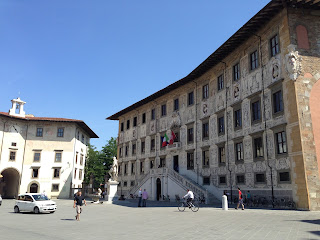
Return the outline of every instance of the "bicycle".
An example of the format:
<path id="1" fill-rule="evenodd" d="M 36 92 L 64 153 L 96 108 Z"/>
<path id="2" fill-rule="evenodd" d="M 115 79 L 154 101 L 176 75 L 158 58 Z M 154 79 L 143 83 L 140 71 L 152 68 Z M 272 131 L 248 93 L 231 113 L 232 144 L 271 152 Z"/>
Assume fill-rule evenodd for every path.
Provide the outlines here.
<path id="1" fill-rule="evenodd" d="M 199 209 L 199 205 L 197 203 L 193 203 L 192 201 L 188 203 L 186 201 L 182 201 L 178 206 L 178 210 L 182 212 L 183 211 L 184 211 L 186 207 L 189 207 L 193 212 L 197 212 Z"/>

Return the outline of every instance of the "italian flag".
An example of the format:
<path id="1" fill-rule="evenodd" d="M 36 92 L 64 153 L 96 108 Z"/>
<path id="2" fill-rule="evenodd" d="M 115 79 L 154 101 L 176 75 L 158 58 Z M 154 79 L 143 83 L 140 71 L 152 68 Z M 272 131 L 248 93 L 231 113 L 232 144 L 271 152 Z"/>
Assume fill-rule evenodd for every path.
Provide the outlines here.
<path id="1" fill-rule="evenodd" d="M 169 139 L 166 133 L 165 133 L 164 137 L 162 139 L 162 147 L 168 146 L 167 145 L 169 141 Z"/>
<path id="2" fill-rule="evenodd" d="M 169 140 L 169 145 L 172 145 L 174 142 L 174 140 L 176 137 L 175 133 L 172 131 L 171 130 L 170 142 Z"/>

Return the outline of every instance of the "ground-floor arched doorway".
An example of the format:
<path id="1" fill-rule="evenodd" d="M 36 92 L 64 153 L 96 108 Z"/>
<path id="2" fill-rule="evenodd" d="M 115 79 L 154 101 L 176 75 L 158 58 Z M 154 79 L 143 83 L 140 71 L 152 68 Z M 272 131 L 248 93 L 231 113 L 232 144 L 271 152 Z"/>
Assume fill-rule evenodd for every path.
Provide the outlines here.
<path id="1" fill-rule="evenodd" d="M 161 182 L 160 178 L 157 178 L 156 183 L 156 193 L 157 195 L 156 196 L 158 202 L 161 198 Z"/>
<path id="2" fill-rule="evenodd" d="M 38 193 L 38 190 L 39 188 L 37 183 L 33 183 L 30 185 L 29 192 L 32 193 Z"/>
<path id="3" fill-rule="evenodd" d="M 3 176 L 0 180 L 0 194 L 1 194 L 3 198 L 15 198 L 18 194 L 19 189 L 20 175 L 18 171 L 16 169 L 12 168 L 7 168 L 1 172 L 2 177 Z"/>

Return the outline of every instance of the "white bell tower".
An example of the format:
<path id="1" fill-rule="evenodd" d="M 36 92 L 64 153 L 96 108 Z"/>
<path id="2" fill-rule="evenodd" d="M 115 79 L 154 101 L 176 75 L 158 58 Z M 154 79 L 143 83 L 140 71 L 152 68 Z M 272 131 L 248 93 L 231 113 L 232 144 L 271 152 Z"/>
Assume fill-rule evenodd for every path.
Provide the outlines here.
<path id="1" fill-rule="evenodd" d="M 19 97 L 16 99 L 11 100 L 12 104 L 12 108 L 9 111 L 9 115 L 17 116 L 21 117 L 25 117 L 25 111 L 23 110 L 24 104 L 27 102 L 22 101 Z"/>

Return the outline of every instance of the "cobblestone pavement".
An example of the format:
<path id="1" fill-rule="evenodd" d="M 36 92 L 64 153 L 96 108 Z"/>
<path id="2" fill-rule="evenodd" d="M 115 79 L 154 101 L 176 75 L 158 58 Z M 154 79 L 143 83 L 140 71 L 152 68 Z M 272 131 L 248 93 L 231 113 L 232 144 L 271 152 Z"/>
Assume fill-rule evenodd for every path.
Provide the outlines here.
<path id="1" fill-rule="evenodd" d="M 191 239 L 281 239 L 320 239 L 320 212 L 252 209 L 240 210 L 230 209 L 226 211 L 212 207 L 203 207 L 195 214 L 188 209 L 184 212 L 179 212 L 175 203 L 155 203 L 149 202 L 149 208 L 136 208 L 136 202 L 124 201 L 121 205 L 95 204 L 89 203 L 82 213 L 80 222 L 75 221 L 75 212 L 72 200 L 57 200 L 58 210 L 53 214 L 13 213 L 14 200 L 4 200 L 0 210 L 0 239 L 28 239 L 32 240 L 45 239 L 84 239 L 88 240 L 95 239 L 170 239 L 174 240 Z"/>

